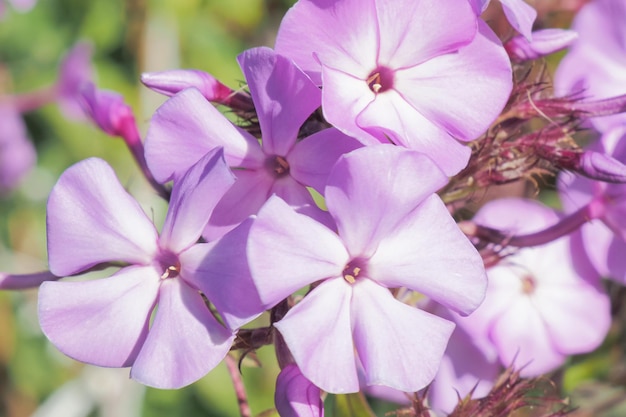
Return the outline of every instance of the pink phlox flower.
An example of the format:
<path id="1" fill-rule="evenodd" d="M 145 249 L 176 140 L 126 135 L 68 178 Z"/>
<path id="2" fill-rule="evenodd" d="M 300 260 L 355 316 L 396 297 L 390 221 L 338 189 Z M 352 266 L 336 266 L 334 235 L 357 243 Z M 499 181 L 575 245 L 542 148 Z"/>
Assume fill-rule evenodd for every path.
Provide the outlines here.
<path id="1" fill-rule="evenodd" d="M 231 123 L 195 89 L 186 89 L 166 102 L 153 117 L 146 141 L 146 160 L 157 181 L 165 182 L 176 178 L 202 155 L 218 146 L 223 146 L 227 162 L 233 168 L 238 180 L 216 207 L 205 234 L 207 238 L 219 236 L 256 212 L 273 193 L 301 211 L 323 220 L 327 215 L 317 207 L 307 187 L 322 192 L 330 169 L 340 155 L 361 146 L 359 142 L 332 128 L 326 129 L 298 141 L 298 132 L 303 123 L 320 104 L 320 91 L 310 79 L 288 59 L 277 54 L 268 48 L 255 48 L 240 54 L 239 61 L 247 81 L 255 105 L 262 136 L 262 143 L 249 133 Z"/>
<path id="2" fill-rule="evenodd" d="M 626 184 L 614 184 L 596 181 L 569 173 L 562 173 L 559 179 L 558 187 L 564 209 L 567 213 L 571 213 L 588 204 L 594 204 L 598 217 L 581 227 L 580 236 L 575 237 L 580 240 L 580 256 L 587 256 L 600 275 L 612 278 L 621 283 L 626 283 L 626 260 L 623 255 L 626 251 Z M 626 126 L 615 126 L 602 135 L 599 141 L 593 144 L 589 149 L 608 155 L 621 162 L 626 162 Z"/>
<path id="3" fill-rule="evenodd" d="M 47 282 L 42 285 L 39 294 L 39 320 L 44 333 L 60 351 L 77 360 L 105 367 L 131 367 L 130 377 L 144 384 L 161 388 L 178 388 L 196 381 L 219 363 L 228 352 L 234 338 L 234 326 L 225 327 L 218 322 L 209 309 L 203 297 L 217 300 L 214 304 L 227 324 L 231 323 L 223 307 L 229 303 L 247 303 L 231 294 L 230 299 L 215 295 L 222 276 L 205 272 L 212 266 L 205 264 L 221 242 L 197 243 L 212 210 L 222 196 L 233 184 L 234 178 L 223 158 L 222 149 L 217 149 L 208 153 L 174 184 L 169 209 L 160 235 L 138 204 L 122 187 L 110 166 L 100 159 L 92 158 L 74 165 L 63 173 L 51 193 L 48 204 L 47 222 L 50 271 L 58 276 L 74 275 L 104 263 L 120 262 L 126 265 L 110 277 L 96 280 Z M 220 255 L 218 262 L 236 264 L 241 260 Z"/>
<path id="4" fill-rule="evenodd" d="M 532 28 L 537 16 L 537 11 L 531 6 L 523 0 L 500 0 L 504 14 L 511 26 L 529 42 L 534 41 L 534 34 L 532 32 Z M 476 14 L 480 15 L 486 10 L 490 3 L 490 0 L 469 0 Z"/>
<path id="5" fill-rule="evenodd" d="M 511 67 L 509 59 L 496 36 L 475 14 L 466 0 L 441 1 L 437 0 L 340 0 L 299 0 L 286 14 L 279 29 L 276 42 L 276 51 L 290 57 L 322 87 L 322 109 L 327 120 L 342 131 L 361 140 L 364 144 L 393 143 L 421 151 L 433 159 L 447 175 L 452 176 L 466 166 L 471 150 L 461 142 L 475 139 L 485 132 L 507 102 L 512 86 Z"/>
<path id="6" fill-rule="evenodd" d="M 36 152 L 34 146 L 28 137 L 25 124 L 20 113 L 13 107 L 10 101 L 0 102 L 0 197 L 14 189 L 35 164 L 36 160 Z"/>
<path id="7" fill-rule="evenodd" d="M 434 377 L 454 324 L 396 300 L 389 289 L 406 287 L 426 295 L 463 314 L 472 312 L 481 301 L 486 283 L 482 261 L 475 249 L 461 232 L 435 191 L 447 182 L 447 178 L 430 159 L 418 152 L 391 145 L 379 145 L 356 150 L 341 157 L 331 172 L 325 192 L 327 206 L 338 227 L 338 233 L 308 217 L 296 212 L 277 196 L 272 196 L 261 209 L 251 225 L 248 246 L 248 263 L 263 309 L 271 307 L 301 288 L 317 282 L 317 286 L 274 325 L 281 333 L 303 375 L 321 389 L 334 394 L 359 391 L 357 360 L 363 367 L 366 385 L 383 385 L 408 392 L 423 388 Z"/>
<path id="8" fill-rule="evenodd" d="M 81 93 L 86 84 L 92 81 L 94 77 L 91 59 L 93 52 L 93 48 L 91 44 L 87 42 L 79 42 L 68 51 L 60 64 L 58 77 L 55 88 L 57 101 L 65 116 L 72 119 L 83 119 L 85 116 L 83 108 L 81 104 Z"/>
<path id="9" fill-rule="evenodd" d="M 303 376 L 296 364 L 288 364 L 279 374 L 276 382 L 275 401 L 276 409 L 281 417 L 324 417 L 324 408 L 320 389 Z"/>
<path id="10" fill-rule="evenodd" d="M 562 96 L 573 94 L 580 95 L 586 98 L 601 99 L 622 95 L 626 93 L 626 23 L 626 2 L 622 0 L 597 0 L 587 3 L 577 14 L 572 24 L 572 29 L 579 33 L 579 39 L 572 47 L 567 55 L 561 60 L 554 77 L 555 93 Z M 594 127 L 602 132 L 609 130 L 612 126 L 626 124 L 626 112 L 615 115 L 591 118 Z"/>
<path id="11" fill-rule="evenodd" d="M 487 270 L 489 282 L 484 302 L 470 316 L 457 321 L 457 325 L 463 327 L 481 346 L 492 345 L 483 348 L 488 355 L 494 347 L 503 366 L 512 365 L 521 370 L 521 375 L 527 377 L 536 376 L 553 370 L 564 363 L 566 356 L 590 352 L 601 344 L 608 331 L 611 322 L 610 305 L 609 299 L 594 276 L 587 276 L 591 269 L 581 269 L 570 253 L 569 237 L 563 237 L 544 245 L 520 249 Z M 474 218 L 475 223 L 522 235 L 544 229 L 559 221 L 559 216 L 555 211 L 532 200 L 508 198 L 491 201 L 481 208 Z"/>

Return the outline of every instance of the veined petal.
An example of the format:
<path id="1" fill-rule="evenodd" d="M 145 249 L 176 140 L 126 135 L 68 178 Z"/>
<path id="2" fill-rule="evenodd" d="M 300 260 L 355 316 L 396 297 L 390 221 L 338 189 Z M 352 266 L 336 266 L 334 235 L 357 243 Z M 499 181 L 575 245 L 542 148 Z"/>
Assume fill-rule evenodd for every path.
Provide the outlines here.
<path id="1" fill-rule="evenodd" d="M 534 304 L 540 313 L 551 339 L 551 342 L 559 352 L 566 355 L 590 352 L 598 347 L 607 335 L 611 322 L 610 303 L 609 298 L 600 288 L 596 288 L 582 281 L 578 283 L 571 283 L 551 286 L 543 285 L 533 294 Z"/>
<path id="2" fill-rule="evenodd" d="M 208 222 L 213 210 L 223 196 L 235 182 L 235 177 L 226 164 L 224 159 L 223 148 L 217 148 L 209 152 L 204 156 L 185 173 L 181 179 L 174 183 L 168 211 L 160 238 L 161 247 L 167 247 L 176 254 L 196 243 Z"/>
<path id="3" fill-rule="evenodd" d="M 257 170 L 238 170 L 234 171 L 237 179 L 233 186 L 226 192 L 220 201 L 215 207 L 203 234 L 206 240 L 211 241 L 220 237 L 235 227 L 251 215 L 255 214 L 271 195 L 271 191 L 275 178 L 264 169 Z"/>
<path id="4" fill-rule="evenodd" d="M 368 262 L 368 276 L 388 287 L 406 287 L 425 294 L 447 307 L 466 315 L 475 310 L 484 298 L 487 282 L 482 259 L 474 247 L 461 231 L 438 196 L 432 194 L 418 208 L 409 214 L 397 224 L 397 228 L 388 232 L 380 242 L 376 251 Z"/>
<path id="5" fill-rule="evenodd" d="M 354 283 L 351 307 L 351 314 L 353 322 L 354 342 L 365 373 L 366 383 L 370 385 L 383 385 L 407 392 L 415 392 L 429 384 L 435 376 L 450 337 L 454 328 L 454 323 L 418 309 L 404 304 L 393 298 L 389 290 L 368 279 L 364 278 Z"/>
<path id="6" fill-rule="evenodd" d="M 263 312 L 265 308 L 261 302 L 250 273 L 246 252 L 247 241 L 252 219 L 246 219 L 244 222 L 218 240 L 207 244 L 197 244 L 182 253 L 180 257 L 182 268 L 180 276 L 194 287 L 200 289 L 215 307 L 228 327 L 234 330 L 251 321 Z"/>
<path id="7" fill-rule="evenodd" d="M 345 135 L 338 130 L 333 128 L 329 128 L 316 133 L 307 137 L 295 145 L 288 157 L 290 164 L 290 173 L 293 178 L 299 182 L 313 188 L 322 194 L 326 185 L 329 173 L 331 169 L 340 156 L 363 146 L 359 141 L 354 138 Z"/>
<path id="8" fill-rule="evenodd" d="M 247 132 L 235 126 L 228 120 L 193 87 L 182 91 L 166 101 L 154 114 L 146 137 L 145 152 L 148 165 L 156 180 L 164 183 L 182 176 L 190 167 L 209 151 L 217 147 L 223 147 L 226 161 L 229 166 L 260 166 L 265 158 L 257 140 Z"/>
<path id="9" fill-rule="evenodd" d="M 268 309 L 297 290 L 318 280 L 342 276 L 343 269 L 348 261 L 348 253 L 337 235 L 319 223 L 304 215 L 297 213 L 280 198 L 273 195 L 259 212 L 251 227 L 248 244 L 248 260 L 252 276 L 262 301 Z"/>
<path id="10" fill-rule="evenodd" d="M 419 64 L 436 56 L 452 52 L 469 43 L 476 34 L 477 26 L 477 19 L 467 0 L 450 0 L 446 1 L 434 0 L 401 0 L 392 2 L 376 1 L 376 8 L 380 46 L 378 64 L 387 66 L 393 69 Z"/>
<path id="11" fill-rule="evenodd" d="M 343 156 L 336 164 L 329 176 L 325 194 L 327 207 L 338 225 L 340 235 L 352 256 L 368 257 L 373 254 L 380 241 L 386 237 L 411 212 L 426 198 L 447 183 L 448 179 L 429 158 L 417 152 L 390 145 L 379 145 L 356 150 Z"/>
<path id="12" fill-rule="evenodd" d="M 298 135 L 298 131 L 304 122 L 321 104 L 321 90 L 289 59 L 276 53 L 269 48 L 261 47 L 247 50 L 237 58 L 248 83 L 255 106 L 262 133 L 263 147 L 266 154 L 286 156 L 295 143 Z"/>
<path id="13" fill-rule="evenodd" d="M 60 351 L 76 360 L 100 366 L 113 367 L 129 367 L 134 361 L 145 340 L 150 316 L 156 302 L 159 280 L 158 272 L 153 267 L 127 267 L 108 278 L 79 282 L 46 282 L 41 285 L 39 292 L 39 321 L 43 332 Z"/>
<path id="14" fill-rule="evenodd" d="M 357 125 L 371 136 L 377 138 L 381 143 L 391 142 L 401 146 L 421 152 L 430 157 L 447 176 L 453 176 L 467 166 L 471 153 L 471 149 L 457 141 L 445 131 L 421 114 L 399 94 L 394 89 L 376 95 L 376 100 L 372 101 L 358 116 L 356 120 Z"/>
<path id="15" fill-rule="evenodd" d="M 365 79 L 358 78 L 327 65 L 322 65 L 322 74 L 324 89 L 322 97 L 322 108 L 324 116 L 327 121 L 344 133 L 357 139 L 364 144 L 371 145 L 387 142 L 387 140 L 380 140 L 361 128 L 357 123 L 357 118 L 362 111 L 376 98 L 375 94 L 370 90 Z"/>
<path id="16" fill-rule="evenodd" d="M 99 263 L 110 261 L 121 261 L 138 264 L 148 264 L 157 252 L 157 233 L 154 226 L 136 201 L 127 193 L 119 182 L 113 170 L 105 161 L 95 158 L 90 158 L 74 165 L 66 170 L 61 176 L 51 192 L 47 206 L 47 230 L 49 263 L 51 272 L 58 276 L 67 276 L 84 270 Z"/>
<path id="17" fill-rule="evenodd" d="M 320 285 L 289 311 L 285 317 L 274 325 L 280 331 L 303 375 L 319 388 L 331 393 L 344 393 L 357 392 L 359 388 L 355 356 L 351 332 L 350 304 L 352 296 L 352 290 L 349 284 L 340 278 L 326 281 Z"/>
<path id="18" fill-rule="evenodd" d="M 537 376 L 552 370 L 564 362 L 565 356 L 556 350 L 551 343 L 550 336 L 541 317 L 528 297 L 517 297 L 494 323 L 490 336 L 498 351 L 501 363 L 505 366 L 514 365 L 516 369 L 521 369 L 521 375 L 525 377 Z"/>
<path id="19" fill-rule="evenodd" d="M 297 65 L 310 75 L 316 84 L 321 84 L 319 62 L 330 65 L 364 80 L 376 66 L 379 43 L 377 28 L 375 0 L 304 0 L 296 3 L 285 15 L 278 31 L 275 48 L 276 52 L 292 58 Z M 314 58 L 314 54 L 319 57 L 319 61 Z"/>
<path id="20" fill-rule="evenodd" d="M 149 386 L 169 389 L 180 388 L 198 380 L 219 364 L 229 351 L 235 336 L 216 321 L 198 292 L 185 284 L 182 280 L 171 278 L 162 281 L 159 293 L 158 307 L 154 321 L 147 338 L 131 370 L 131 378 Z"/>
<path id="21" fill-rule="evenodd" d="M 500 113 L 508 100 L 512 87 L 512 72 L 509 58 L 497 37 L 484 22 L 479 22 L 479 32 L 470 44 L 460 49 L 457 53 L 442 55 L 418 65 L 397 71 L 394 88 L 421 114 L 459 140 L 467 141 L 475 139 L 485 132 L 490 125 Z"/>

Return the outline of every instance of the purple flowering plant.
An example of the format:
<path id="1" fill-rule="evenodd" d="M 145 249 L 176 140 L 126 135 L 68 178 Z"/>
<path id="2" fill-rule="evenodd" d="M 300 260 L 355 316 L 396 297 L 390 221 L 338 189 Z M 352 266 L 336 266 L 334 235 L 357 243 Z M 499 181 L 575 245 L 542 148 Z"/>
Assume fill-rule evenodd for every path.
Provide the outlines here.
<path id="1" fill-rule="evenodd" d="M 122 139 L 151 191 L 168 207 L 161 226 L 126 189 L 110 164 L 95 156 L 67 167 L 52 187 L 46 203 L 47 270 L 18 275 L 0 266 L 0 290 L 38 289 L 38 324 L 50 343 L 70 358 L 99 367 L 128 368 L 131 380 L 159 389 L 178 389 L 196 383 L 225 361 L 242 416 L 373 416 L 378 397 L 386 400 L 392 416 L 578 416 L 560 394 L 536 396 L 538 390 L 558 389 L 569 364 L 624 336 L 616 332 L 626 276 L 624 202 L 626 178 L 626 97 L 618 68 L 623 68 L 624 26 L 617 23 L 626 8 L 625 0 L 593 0 L 581 9 L 571 29 L 545 27 L 548 17 L 524 0 L 297 0 L 280 21 L 274 47 L 254 47 L 238 54 L 243 84 L 235 89 L 197 68 L 144 72 L 141 83 L 166 98 L 151 116 L 144 136 L 133 110 L 120 93 L 99 88 L 90 73 L 91 47 L 80 43 L 64 58 L 56 84 L 48 90 L 0 98 L 0 194 L 19 186 L 19 180 L 35 163 L 35 153 L 20 115 L 55 99 L 67 117 L 85 117 L 104 134 Z M 252 411 L 241 371 L 266 347 L 272 347 L 279 370 L 272 376 L 274 409 Z M 554 76 L 555 90 L 546 63 L 552 53 L 571 48 Z M 535 196 L 561 196 L 554 209 Z M 612 31 L 589 33 L 596 22 L 604 22 Z M 592 52 L 599 57 L 589 62 L 589 71 L 580 71 Z"/>

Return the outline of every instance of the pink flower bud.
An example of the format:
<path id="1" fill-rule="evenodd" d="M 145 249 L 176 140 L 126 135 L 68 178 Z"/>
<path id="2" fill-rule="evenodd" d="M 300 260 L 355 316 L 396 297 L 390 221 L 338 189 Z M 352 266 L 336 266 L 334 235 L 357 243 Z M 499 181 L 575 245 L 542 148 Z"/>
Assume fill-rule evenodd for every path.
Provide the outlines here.
<path id="1" fill-rule="evenodd" d="M 515 36 L 504 45 L 507 52 L 513 61 L 517 62 L 521 62 L 540 58 L 563 49 L 571 45 L 578 37 L 577 32 L 569 30 L 559 29 L 544 29 L 532 33 L 532 40 L 530 41 L 523 36 Z"/>
<path id="2" fill-rule="evenodd" d="M 116 92 L 96 89 L 92 83 L 87 83 L 82 90 L 82 102 L 85 113 L 93 120 L 96 125 L 106 133 L 112 136 L 124 136 L 124 130 L 127 127 L 129 119 L 134 119 L 131 108 L 125 103 L 123 97 Z"/>
<path id="3" fill-rule="evenodd" d="M 61 278 L 48 271 L 43 271 L 43 272 L 27 274 L 8 274 L 0 272 L 0 290 L 19 290 L 38 287 L 42 283 L 46 281 L 53 281 Z"/>
<path id="4" fill-rule="evenodd" d="M 626 183 L 626 165 L 625 165 L 611 156 L 601 153 L 592 151 L 586 151 L 581 156 L 579 163 L 579 168 L 577 172 L 591 179 L 607 182 L 616 183 Z"/>
<path id="5" fill-rule="evenodd" d="M 314 385 L 302 375 L 299 368 L 294 364 L 290 364 L 283 369 L 278 376 L 276 384 L 275 401 L 276 409 L 281 417 L 323 417 L 324 413 L 323 402 L 320 396 L 320 389 Z"/>
<path id="6" fill-rule="evenodd" d="M 198 89 L 207 100 L 215 102 L 222 102 L 228 99 L 234 92 L 234 91 L 216 79 L 208 73 L 197 70 L 189 70 L 182 69 L 168 71 L 144 73 L 141 76 L 142 83 L 151 89 L 157 92 L 168 96 L 172 96 L 181 91 L 187 88 L 194 87 Z"/>

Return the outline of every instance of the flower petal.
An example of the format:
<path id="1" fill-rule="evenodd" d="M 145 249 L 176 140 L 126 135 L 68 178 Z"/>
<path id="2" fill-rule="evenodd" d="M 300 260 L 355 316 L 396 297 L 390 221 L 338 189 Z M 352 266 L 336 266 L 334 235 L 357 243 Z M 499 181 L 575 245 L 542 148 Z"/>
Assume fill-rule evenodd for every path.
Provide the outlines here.
<path id="1" fill-rule="evenodd" d="M 503 10 L 506 17 L 511 26 L 529 41 L 533 39 L 532 30 L 533 24 L 537 16 L 537 11 L 531 6 L 523 0 L 500 0 L 502 5 Z"/>
<path id="2" fill-rule="evenodd" d="M 263 312 L 265 308 L 262 304 L 251 276 L 246 255 L 247 240 L 252 219 L 246 219 L 244 222 L 218 240 L 207 244 L 197 244 L 184 252 L 180 256 L 182 268 L 181 273 L 183 279 L 202 291 L 215 307 L 226 324 L 230 329 L 234 330 L 249 322 Z"/>
<path id="3" fill-rule="evenodd" d="M 167 247 L 176 254 L 196 243 L 205 228 L 214 209 L 222 197 L 235 182 L 235 177 L 226 164 L 224 159 L 223 148 L 217 148 L 209 152 L 204 156 L 185 173 L 181 179 L 174 183 L 168 211 L 161 234 L 161 247 Z"/>
<path id="4" fill-rule="evenodd" d="M 360 142 L 353 138 L 345 135 L 336 129 L 330 128 L 316 133 L 307 137 L 295 145 L 288 157 L 290 165 L 290 173 L 293 178 L 299 182 L 313 188 L 322 194 L 326 185 L 329 173 L 337 160 L 342 155 L 363 146 Z"/>
<path id="5" fill-rule="evenodd" d="M 454 328 L 454 323 L 413 307 L 408 306 L 393 298 L 389 290 L 368 279 L 361 279 L 354 284 L 351 308 L 353 322 L 354 342 L 365 373 L 365 377 L 367 385 L 383 385 L 407 392 L 415 392 L 429 384 L 435 376 L 450 337 Z"/>
<path id="6" fill-rule="evenodd" d="M 461 231 L 438 196 L 433 195 L 428 198 L 415 210 L 409 214 L 381 239 L 376 251 L 369 261 L 367 270 L 369 277 L 388 287 L 406 287 L 425 294 L 447 307 L 466 315 L 475 310 L 482 301 L 486 290 L 487 281 L 482 259 L 474 247 Z"/>
<path id="7" fill-rule="evenodd" d="M 159 280 L 158 272 L 151 267 L 127 267 L 108 278 L 79 282 L 46 282 L 41 285 L 39 292 L 39 321 L 43 332 L 60 351 L 76 360 L 100 366 L 115 367 L 126 367 L 132 364 L 143 344 L 147 334 L 150 315 L 156 302 Z"/>
<path id="8" fill-rule="evenodd" d="M 50 281 L 57 281 L 60 277 L 56 276 L 48 271 L 28 274 L 9 274 L 0 272 L 0 290 L 18 290 L 39 287 L 43 282 Z"/>
<path id="9" fill-rule="evenodd" d="M 289 311 L 285 317 L 274 325 L 281 333 L 303 375 L 319 388 L 331 393 L 344 393 L 357 392 L 359 387 L 354 350 L 351 334 L 350 303 L 352 292 L 351 286 L 341 278 L 326 280 Z"/>
<path id="10" fill-rule="evenodd" d="M 476 16 L 467 1 L 463 0 L 442 1 L 438 0 L 399 0 L 394 2 L 376 1 L 376 8 L 380 47 L 377 63 L 394 69 L 418 64 L 436 56 L 452 52 L 469 43 L 476 34 Z"/>
<path id="11" fill-rule="evenodd" d="M 248 133 L 234 125 L 228 120 L 193 87 L 182 91 L 166 101 L 154 114 L 146 137 L 145 152 L 147 163 L 157 181 L 164 183 L 181 176 L 207 152 L 217 147 L 223 147 L 225 158 L 229 166 L 259 166 L 265 158 L 257 140 Z"/>
<path id="12" fill-rule="evenodd" d="M 304 377 L 298 367 L 294 364 L 289 364 L 280 373 L 277 378 L 276 384 L 275 399 L 276 408 L 281 417 L 323 417 L 324 413 L 324 409 L 320 389 L 314 385 Z"/>
<path id="13" fill-rule="evenodd" d="M 310 75 L 316 84 L 321 85 L 319 62 L 313 57 L 314 53 L 322 63 L 331 63 L 334 67 L 365 80 L 370 72 L 375 69 L 378 49 L 378 33 L 371 28 L 377 28 L 375 0 L 344 0 L 339 2 L 332 0 L 300 0 L 283 17 L 277 36 L 275 48 L 276 52 L 287 56 L 295 61 L 297 65 Z"/>
<path id="14" fill-rule="evenodd" d="M 292 61 L 285 57 L 277 54 L 269 48 L 261 47 L 247 50 L 238 57 L 239 62 L 248 83 L 255 106 L 262 133 L 263 143 L 263 148 L 266 154 L 286 156 L 295 143 L 298 136 L 298 131 L 304 122 L 321 104 L 321 90 Z"/>
<path id="15" fill-rule="evenodd" d="M 359 149 L 343 156 L 336 164 L 329 177 L 326 189 L 326 203 L 330 212 L 337 223 L 340 234 L 352 256 L 368 257 L 372 255 L 381 239 L 385 238 L 394 228 L 428 196 L 447 183 L 448 179 L 434 164 L 430 159 L 417 152 L 390 145 L 380 145 Z"/>
<path id="16" fill-rule="evenodd" d="M 273 195 L 262 208 L 251 226 L 248 245 L 248 260 L 252 276 L 262 301 L 268 309 L 299 289 L 318 280 L 341 276 L 348 259 L 348 254 L 341 241 L 335 233 L 308 217 L 297 213 L 280 198 Z"/>
<path id="17" fill-rule="evenodd" d="M 416 66 L 397 71 L 395 87 L 417 111 L 429 120 L 459 140 L 467 141 L 475 139 L 485 132 L 490 125 L 500 113 L 507 102 L 512 88 L 511 64 L 508 56 L 496 36 L 484 22 L 479 22 L 479 32 L 471 43 L 454 54 L 448 54 L 437 57 Z"/>
<path id="18" fill-rule="evenodd" d="M 90 158 L 74 165 L 66 170 L 61 176 L 51 192 L 47 207 L 48 253 L 51 272 L 58 276 L 67 276 L 84 270 L 99 263 L 110 261 L 122 261 L 139 264 L 149 264 L 157 250 L 157 233 L 152 223 L 135 200 L 123 188 L 112 169 L 105 161 L 95 158 Z"/>
<path id="19" fill-rule="evenodd" d="M 171 389 L 180 388 L 198 380 L 219 364 L 229 351 L 235 336 L 216 321 L 198 292 L 185 284 L 182 280 L 173 278 L 163 280 L 160 287 L 157 312 L 147 338 L 131 370 L 131 378 L 151 387 Z"/>
<path id="20" fill-rule="evenodd" d="M 391 142 L 401 146 L 421 152 L 430 157 L 447 176 L 453 176 L 467 166 L 471 153 L 471 149 L 456 140 L 441 128 L 425 117 L 419 112 L 399 94 L 392 89 L 377 96 L 357 117 L 356 122 L 360 128 L 383 143 Z"/>

